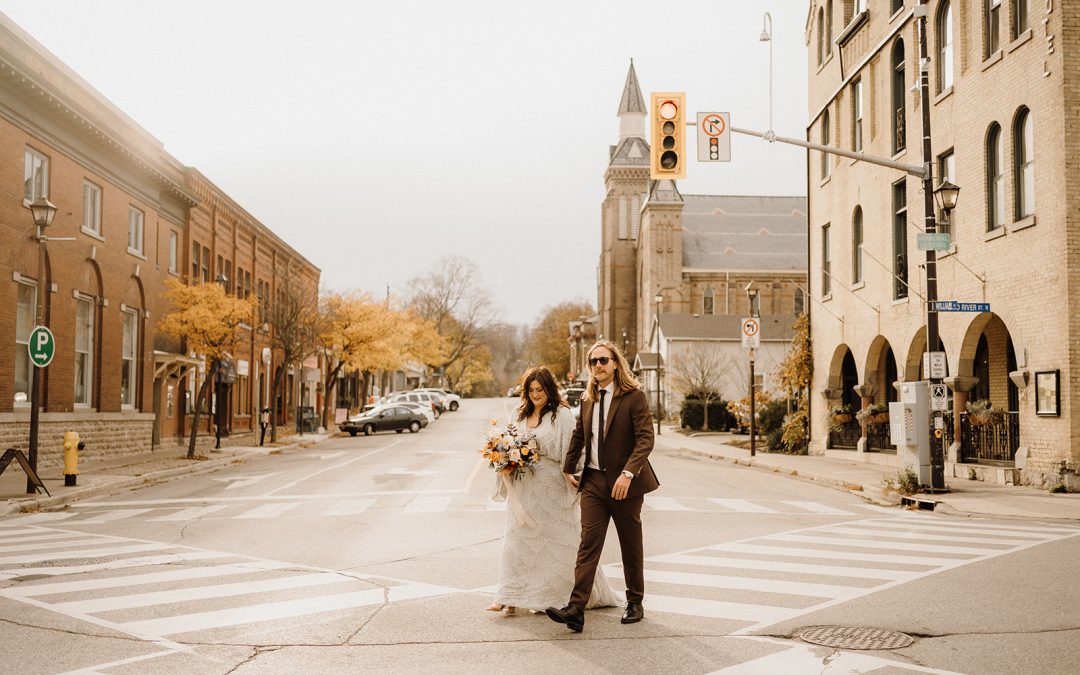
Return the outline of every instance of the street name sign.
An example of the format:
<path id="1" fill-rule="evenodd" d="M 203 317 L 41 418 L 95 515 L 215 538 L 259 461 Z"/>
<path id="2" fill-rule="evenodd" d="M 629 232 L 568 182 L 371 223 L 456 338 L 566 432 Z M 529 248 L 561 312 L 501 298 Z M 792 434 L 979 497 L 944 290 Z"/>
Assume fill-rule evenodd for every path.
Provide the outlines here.
<path id="1" fill-rule="evenodd" d="M 34 366 L 41 368 L 48 366 L 51 362 L 53 358 L 55 350 L 55 339 L 49 328 L 42 326 L 36 326 L 30 334 L 27 347 L 30 359 Z"/>
<path id="2" fill-rule="evenodd" d="M 755 349 L 759 347 L 760 343 L 760 320 L 754 316 L 743 320 L 741 325 L 742 347 L 748 349 L 752 348 Z"/>
<path id="3" fill-rule="evenodd" d="M 939 300 L 932 303 L 934 311 L 941 312 L 990 312 L 990 303 L 962 302 L 952 300 Z"/>
<path id="4" fill-rule="evenodd" d="M 731 150 L 730 113 L 724 112 L 698 112 L 697 117 L 697 149 L 698 161 L 707 162 L 731 162 Z"/>
<path id="5" fill-rule="evenodd" d="M 951 245 L 951 235 L 948 233 L 917 233 L 917 249 L 921 251 L 933 250 L 936 251 L 948 251 Z"/>

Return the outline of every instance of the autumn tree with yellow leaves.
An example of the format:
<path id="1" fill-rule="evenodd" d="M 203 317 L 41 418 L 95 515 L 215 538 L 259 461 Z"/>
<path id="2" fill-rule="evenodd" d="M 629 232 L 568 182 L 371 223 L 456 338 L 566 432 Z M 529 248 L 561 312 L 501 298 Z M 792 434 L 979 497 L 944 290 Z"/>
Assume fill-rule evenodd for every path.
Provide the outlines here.
<path id="1" fill-rule="evenodd" d="M 541 365 L 546 367 L 559 379 L 566 378 L 570 370 L 569 322 L 594 313 L 591 304 L 581 300 L 564 302 L 546 309 L 543 315 L 529 333 L 525 346 L 525 352 L 530 365 Z"/>
<path id="2" fill-rule="evenodd" d="M 159 331 L 176 336 L 184 340 L 187 350 L 206 359 L 207 367 L 195 401 L 194 414 L 192 419 L 187 457 L 192 460 L 195 456 L 195 447 L 201 407 L 198 402 L 206 399 L 223 361 L 230 357 L 230 352 L 241 338 L 241 324 L 252 324 L 256 306 L 254 298 L 244 300 L 228 295 L 221 284 L 213 283 L 188 286 L 174 279 L 169 279 L 165 295 L 169 300 L 173 309 L 163 317 L 158 327 Z"/>

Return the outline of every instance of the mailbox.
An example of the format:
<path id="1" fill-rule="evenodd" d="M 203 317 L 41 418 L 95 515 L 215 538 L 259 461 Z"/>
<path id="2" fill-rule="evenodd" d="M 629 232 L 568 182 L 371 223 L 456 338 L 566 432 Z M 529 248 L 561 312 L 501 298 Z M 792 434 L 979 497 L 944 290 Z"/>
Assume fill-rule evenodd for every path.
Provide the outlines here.
<path id="1" fill-rule="evenodd" d="M 911 469 L 918 477 L 920 485 L 931 485 L 930 435 L 929 422 L 929 398 L 928 385 L 924 380 L 919 382 L 904 382 L 900 384 L 900 401 L 890 403 L 890 433 L 892 443 L 897 446 L 898 453 L 905 467 Z"/>

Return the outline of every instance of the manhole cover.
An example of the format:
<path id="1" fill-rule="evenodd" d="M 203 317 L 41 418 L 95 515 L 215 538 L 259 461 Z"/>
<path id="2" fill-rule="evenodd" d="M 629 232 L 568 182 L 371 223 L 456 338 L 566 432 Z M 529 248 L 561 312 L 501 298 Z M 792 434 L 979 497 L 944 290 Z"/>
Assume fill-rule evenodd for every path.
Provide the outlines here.
<path id="1" fill-rule="evenodd" d="M 814 644 L 825 646 L 858 650 L 888 650 L 906 647 L 914 642 L 914 638 L 909 635 L 899 632 L 875 628 L 840 626 L 815 626 L 803 630 L 798 634 L 802 640 Z"/>

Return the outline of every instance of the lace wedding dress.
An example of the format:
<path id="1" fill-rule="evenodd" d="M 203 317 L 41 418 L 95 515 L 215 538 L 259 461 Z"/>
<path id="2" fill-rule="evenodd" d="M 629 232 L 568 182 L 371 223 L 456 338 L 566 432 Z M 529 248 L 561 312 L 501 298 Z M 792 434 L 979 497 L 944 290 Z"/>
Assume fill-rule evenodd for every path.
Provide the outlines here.
<path id="1" fill-rule="evenodd" d="M 520 524 L 514 509 L 508 504 L 498 586 L 494 603 L 536 610 L 564 606 L 570 597 L 574 582 L 574 572 L 581 531 L 578 493 L 567 484 L 562 472 L 562 463 L 576 422 L 570 410 L 561 406 L 554 420 L 547 413 L 536 427 L 527 431 L 534 434 L 543 459 L 532 471 L 513 483 L 510 489 L 532 523 Z M 621 600 L 599 566 L 587 608 L 615 606 Z M 522 420 L 517 423 L 524 430 L 526 421 Z"/>

